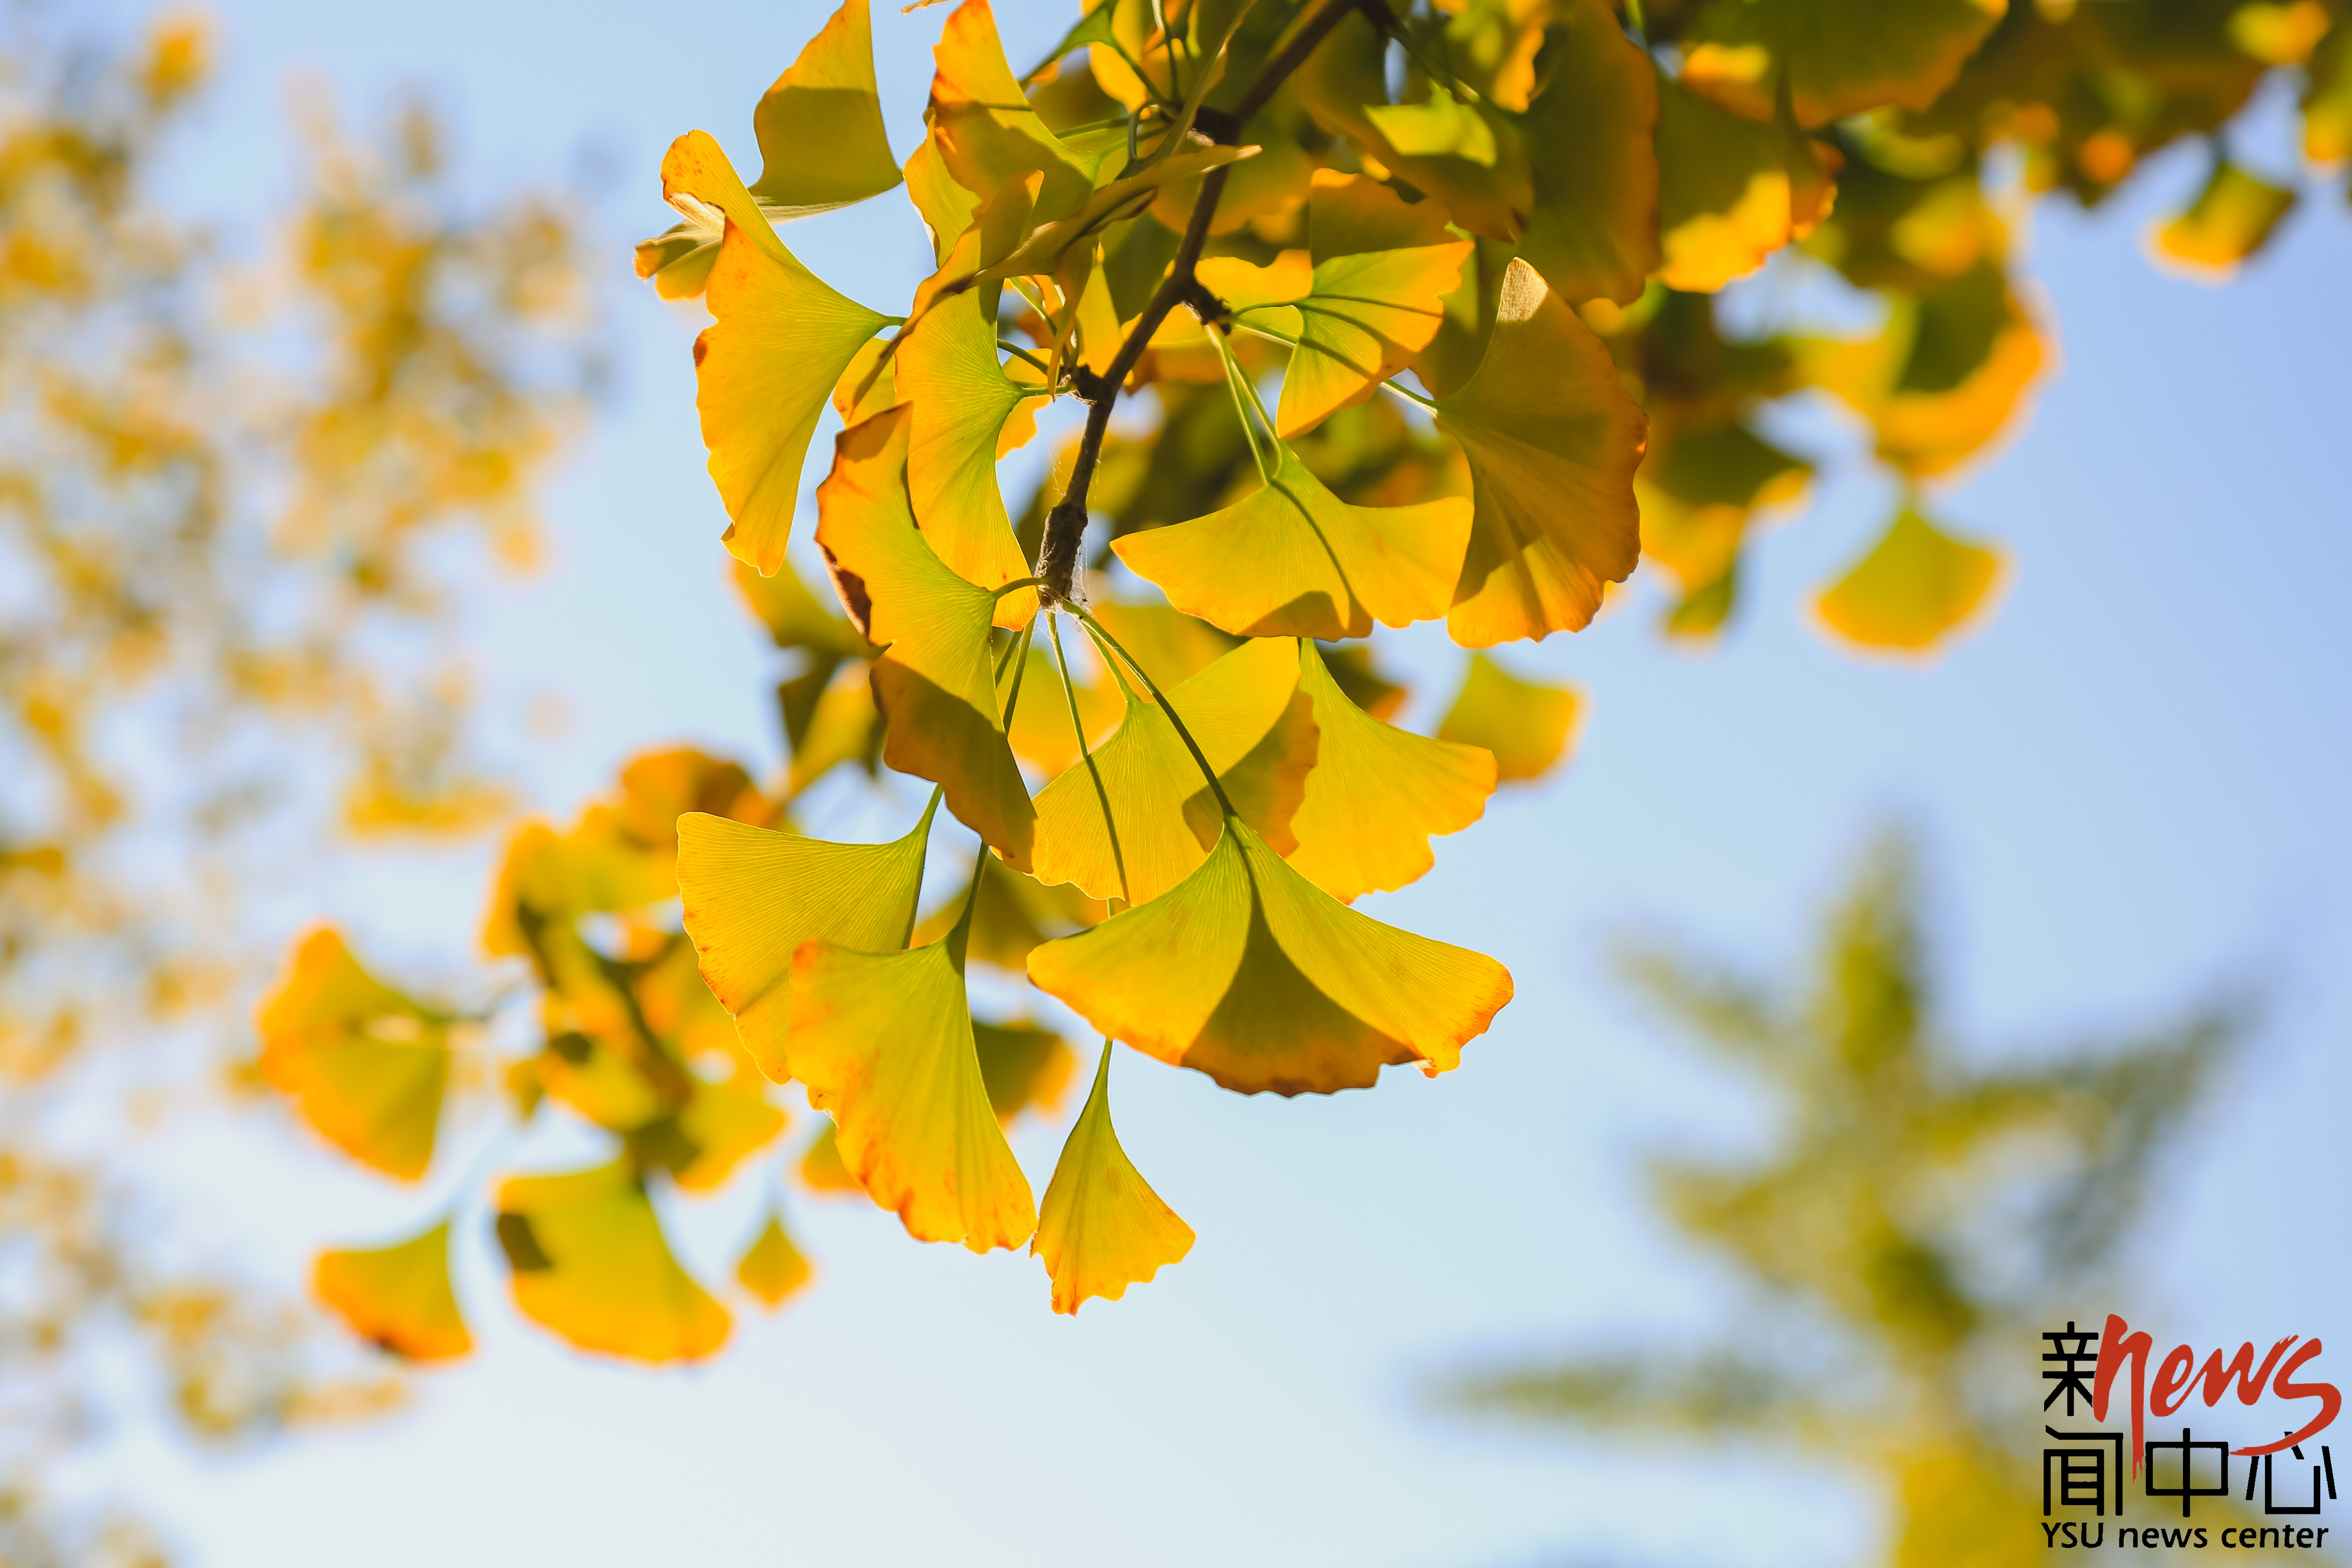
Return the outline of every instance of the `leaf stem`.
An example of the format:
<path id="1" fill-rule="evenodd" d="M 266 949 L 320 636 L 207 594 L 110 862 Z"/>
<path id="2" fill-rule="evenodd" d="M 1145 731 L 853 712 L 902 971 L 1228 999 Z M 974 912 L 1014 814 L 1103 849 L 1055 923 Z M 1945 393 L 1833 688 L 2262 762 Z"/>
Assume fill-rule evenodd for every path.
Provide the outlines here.
<path id="1" fill-rule="evenodd" d="M 1124 901 L 1131 907 L 1133 903 L 1116 824 L 1107 789 L 1086 738 L 1084 723 L 1075 700 L 1075 691 L 1056 619 L 1049 618 L 1048 626 L 1056 662 L 1060 671 L 1065 696 L 1081 758 L 1093 783 L 1101 807 Z"/>
<path id="2" fill-rule="evenodd" d="M 1139 663 L 1085 608 L 1074 605 L 1069 607 L 1086 627 L 1131 668 L 1172 724 L 1200 769 L 1223 816 L 1237 818 L 1237 814 L 1209 761 L 1169 700 Z"/>
<path id="3" fill-rule="evenodd" d="M 1220 355 L 1229 393 L 1263 481 L 1273 483 L 1275 467 L 1269 464 L 1251 418 L 1251 406 L 1256 404 L 1260 417 L 1264 416 L 1263 405 L 1258 405 L 1255 388 L 1249 385 L 1237 366 L 1222 333 L 1211 327 L 1206 333 Z M 1270 433 L 1272 427 L 1269 420 L 1266 425 Z"/>

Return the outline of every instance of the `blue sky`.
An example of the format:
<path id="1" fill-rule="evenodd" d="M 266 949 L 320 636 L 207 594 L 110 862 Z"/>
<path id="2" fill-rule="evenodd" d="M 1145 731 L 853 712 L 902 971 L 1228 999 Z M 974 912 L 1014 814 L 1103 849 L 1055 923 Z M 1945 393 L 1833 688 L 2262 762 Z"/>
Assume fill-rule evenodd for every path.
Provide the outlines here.
<path id="1" fill-rule="evenodd" d="M 1504 958 L 1519 996 L 1454 1074 L 1321 1100 L 1242 1100 L 1129 1055 L 1119 1065 L 1119 1125 L 1129 1152 L 1202 1237 L 1189 1261 L 1119 1302 L 1054 1318 L 1034 1260 L 918 1246 L 859 1204 L 800 1204 L 819 1287 L 702 1369 L 659 1375 L 578 1361 L 510 1317 L 478 1226 L 460 1263 L 486 1348 L 394 1421 L 226 1458 L 130 1434 L 116 1457 L 197 1562 L 217 1564 L 813 1563 L 1529 1564 L 1554 1554 L 1765 1564 L 1856 1561 L 1871 1538 L 1868 1510 L 1832 1483 L 1762 1464 L 1706 1472 L 1722 1511 L 1691 1506 L 1681 1466 L 1448 1425 L 1415 1406 L 1418 1381 L 1465 1354 L 1697 1331 L 1721 1303 L 1723 1276 L 1661 1238 L 1638 1202 L 1639 1152 L 1738 1133 L 1734 1089 L 1622 1001 L 1599 959 L 1606 934 L 1637 920 L 1690 931 L 1761 964 L 1790 960 L 1864 833 L 1891 813 L 1921 824 L 1933 851 L 1950 1008 L 1968 1038 L 2019 1050 L 2147 1022 L 2238 975 L 2275 982 L 2273 1021 L 2167 1174 L 2132 1315 L 2189 1342 L 2352 1332 L 2331 1196 L 2345 1190 L 2352 953 L 2345 586 L 2352 578 L 2341 466 L 2352 387 L 2352 231 L 2341 195 L 2315 192 L 2267 256 L 2223 290 L 2159 276 L 2139 258 L 2138 232 L 2200 175 L 2193 154 L 2166 161 L 2110 212 L 2042 211 L 2028 242 L 2063 359 L 2023 435 L 1939 500 L 1945 521 L 2014 551 L 2014 585 L 1990 626 L 1930 668 L 1856 661 L 1804 625 L 1803 600 L 1875 537 L 1892 498 L 1856 465 L 1830 472 L 1818 507 L 1762 542 L 1739 624 L 1711 657 L 1662 645 L 1654 588 L 1583 636 L 1503 652 L 1515 669 L 1580 682 L 1591 710 L 1576 765 L 1441 847 L 1437 871 L 1374 912 Z M 700 125 L 749 161 L 751 105 L 824 16 L 819 5 L 336 6 L 225 0 L 227 70 L 183 175 L 190 205 L 260 218 L 284 180 L 282 84 L 297 69 L 323 74 L 359 114 L 419 80 L 451 114 L 478 188 L 611 171 L 583 218 L 604 239 L 616 390 L 552 496 L 550 569 L 477 612 L 493 720 L 554 690 L 574 716 L 564 737 L 516 751 L 542 805 L 567 814 L 635 749 L 680 740 L 772 762 L 771 655 L 733 606 L 691 401 L 694 313 L 626 280 L 626 242 L 664 225 L 654 169 L 672 135 Z M 290 1284 L 317 1242 L 395 1233 L 425 1205 L 245 1125 L 178 1141 L 172 1181 L 222 1243 Z M 478 857 L 430 857 L 319 892 L 397 971 L 461 971 L 483 884 Z M 794 248 L 835 284 L 884 309 L 928 268 L 919 226 L 897 196 L 795 226 Z M 911 149 L 940 10 L 876 13 L 892 142 Z M 684 1211 L 686 1247 L 715 1277 L 753 1222 L 750 1194 Z M 1416 713 L 1443 700 L 1459 658 L 1425 627 L 1385 656 L 1419 677 Z M 1058 5 L 1002 6 L 1011 54 L 1025 65 L 1068 20 Z M 1853 436 L 1818 411 L 1797 420 L 1803 437 L 1850 452 Z M 1042 1184 L 1053 1132 L 1015 1143 Z"/>

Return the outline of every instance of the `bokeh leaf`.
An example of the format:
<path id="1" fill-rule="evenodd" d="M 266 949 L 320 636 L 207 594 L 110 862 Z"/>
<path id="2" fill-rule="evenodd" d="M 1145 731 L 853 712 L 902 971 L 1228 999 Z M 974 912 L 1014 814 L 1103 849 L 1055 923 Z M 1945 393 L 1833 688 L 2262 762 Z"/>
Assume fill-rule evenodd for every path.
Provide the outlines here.
<path id="1" fill-rule="evenodd" d="M 406 1181 L 421 1177 L 431 1163 L 451 1060 L 445 1019 L 377 980 L 357 963 L 338 931 L 324 927 L 312 931 L 294 948 L 288 970 L 258 1010 L 259 1068 L 267 1081 L 293 1098 L 305 1122 L 362 1163 Z"/>
<path id="2" fill-rule="evenodd" d="M 1545 84 L 1532 100 L 1522 125 L 1528 152 L 1533 201 L 1525 220 L 1519 253 L 1559 295 L 1572 301 L 1603 298 L 1625 304 L 1638 298 L 1660 257 L 1659 163 L 1652 141 L 1660 115 L 1657 73 L 1648 56 L 1627 37 L 1606 0 L 1562 0 L 1555 5 L 1543 58 Z"/>
<path id="3" fill-rule="evenodd" d="M 2175 217 L 2149 231 L 2148 247 L 2151 258 L 2160 265 L 2211 284 L 2228 280 L 2243 262 L 2258 252 L 2297 203 L 2296 192 L 2263 179 L 2236 163 L 2221 160 L 2190 205 Z"/>
<path id="4" fill-rule="evenodd" d="M 1814 606 L 1822 625 L 1838 639 L 1861 649 L 1921 653 L 1938 647 L 1992 603 L 2004 563 L 2000 552 L 1949 536 L 1911 507 L 1904 507 L 1874 548 L 1819 596 Z"/>
<path id="5" fill-rule="evenodd" d="M 780 1217 L 772 1210 L 755 1238 L 737 1262 L 735 1273 L 738 1282 L 772 1311 L 811 1281 L 813 1267 L 783 1227 Z"/>
<path id="6" fill-rule="evenodd" d="M 673 1256 L 642 1182 L 625 1161 L 578 1172 L 509 1178 L 498 1191 L 497 1233 L 510 1266 L 513 1294 L 521 1312 L 578 1348 L 656 1363 L 700 1359 L 719 1348 L 730 1331 L 728 1313 L 680 1267 Z"/>
<path id="7" fill-rule="evenodd" d="M 446 1219 L 415 1238 L 377 1249 L 325 1249 L 313 1263 L 312 1286 L 315 1294 L 361 1337 L 403 1358 L 421 1362 L 454 1359 L 470 1352 L 473 1342 L 455 1299 L 447 1257 L 451 1226 Z"/>
<path id="8" fill-rule="evenodd" d="M 1782 59 L 1790 72 L 1790 96 L 1797 121 L 1808 128 L 1887 106 L 1926 110 L 1955 79 L 1965 61 L 2008 9 L 2008 0 L 1910 0 L 1893 11 L 1871 0 L 1710 0 L 1685 36 L 1684 80 L 1701 93 L 1753 120 L 1771 120 Z"/>
<path id="9" fill-rule="evenodd" d="M 1509 674 L 1484 653 L 1471 654 L 1462 688 L 1437 730 L 1437 738 L 1486 749 L 1492 755 L 1497 782 L 1526 781 L 1542 777 L 1566 755 L 1581 715 L 1582 699 L 1577 689 L 1525 681 Z"/>

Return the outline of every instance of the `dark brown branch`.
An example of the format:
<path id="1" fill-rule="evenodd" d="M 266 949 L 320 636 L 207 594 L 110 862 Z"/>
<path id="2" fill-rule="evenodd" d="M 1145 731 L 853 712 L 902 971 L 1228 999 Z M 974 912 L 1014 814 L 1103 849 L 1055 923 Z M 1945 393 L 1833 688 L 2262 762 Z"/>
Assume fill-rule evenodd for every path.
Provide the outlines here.
<path id="1" fill-rule="evenodd" d="M 1041 596 L 1050 605 L 1070 598 L 1088 515 L 1088 492 L 1117 400 L 1160 325 L 1177 305 L 1208 298 L 1193 276 L 1228 175 L 1222 166 L 1206 174 L 1171 268 L 1129 331 L 1112 364 L 1097 381 L 1078 384 L 1078 393 L 1089 405 L 1088 416 L 1064 498 L 1049 511 L 1036 568 Z M 1348 15 L 1362 10 L 1379 26 L 1390 14 L 1382 0 L 1329 0 L 1261 69 L 1231 110 L 1216 111 L 1203 106 L 1195 116 L 1194 128 L 1223 145 L 1237 145 L 1243 130 L 1318 46 Z"/>

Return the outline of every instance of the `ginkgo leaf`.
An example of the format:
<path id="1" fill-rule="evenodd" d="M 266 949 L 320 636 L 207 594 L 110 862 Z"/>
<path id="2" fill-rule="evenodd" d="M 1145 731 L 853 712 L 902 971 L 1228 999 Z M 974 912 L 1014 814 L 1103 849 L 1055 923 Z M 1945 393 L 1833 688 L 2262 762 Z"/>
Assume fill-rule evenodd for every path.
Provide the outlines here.
<path id="1" fill-rule="evenodd" d="M 1837 582 L 1821 593 L 1814 607 L 1821 622 L 1837 639 L 1864 649 L 1908 653 L 1929 651 L 1946 641 L 1973 617 L 1990 608 L 2004 564 L 2000 552 L 1952 537 L 1907 505 L 1898 513 L 1884 537 Z"/>
<path id="2" fill-rule="evenodd" d="M 358 963 L 336 930 L 321 927 L 309 933 L 293 950 L 287 973 L 258 1010 L 259 1069 L 268 1083 L 294 1098 L 306 1123 L 362 1163 L 404 1180 L 420 1178 L 431 1163 L 450 1062 L 446 1020 L 377 980 Z"/>
<path id="3" fill-rule="evenodd" d="M 1001 859 L 991 855 L 980 870 L 981 880 L 967 933 L 966 960 L 1019 972 L 1029 952 L 1039 943 L 1097 923 L 1106 913 L 1103 904 L 1068 883 L 1047 887 L 1032 875 L 1011 870 Z M 950 895 L 919 922 L 908 945 L 919 946 L 946 936 L 961 918 L 967 884 L 959 880 Z"/>
<path id="4" fill-rule="evenodd" d="M 908 193 L 931 239 L 935 263 L 944 268 L 960 240 L 970 231 L 983 198 L 958 183 L 947 165 L 936 127 L 931 129 L 906 163 L 904 172 Z"/>
<path id="5" fill-rule="evenodd" d="M 634 1039 L 626 1047 L 603 1042 L 578 1029 L 552 1032 L 542 1053 L 534 1060 L 540 1089 L 594 1123 L 617 1132 L 645 1126 L 665 1118 L 671 1102 L 644 1070 Z"/>
<path id="6" fill-rule="evenodd" d="M 662 165 L 666 195 L 677 191 L 726 213 L 729 227 L 708 282 L 707 302 L 715 322 L 696 340 L 698 401 L 710 473 L 732 520 L 724 538 L 731 552 L 767 574 L 782 565 L 807 447 L 833 389 L 852 357 L 890 321 L 832 289 L 801 264 L 772 233 L 717 144 L 704 132 L 692 131 L 674 142 Z"/>
<path id="7" fill-rule="evenodd" d="M 1368 636 L 1374 621 L 1398 627 L 1445 613 L 1471 525 L 1471 508 L 1457 496 L 1402 507 L 1360 507 L 1342 501 L 1308 470 L 1290 448 L 1278 443 L 1279 461 L 1272 480 L 1239 502 L 1195 520 L 1118 537 L 1112 548 L 1129 568 L 1160 586 L 1177 608 L 1236 635 L 1257 637 L 1301 636 L 1333 639 Z"/>
<path id="8" fill-rule="evenodd" d="M 1139 173 L 1105 184 L 1088 195 L 1072 212 L 1048 220 L 1040 215 L 1033 230 L 1016 248 L 982 267 L 975 275 L 981 282 L 1026 275 L 1055 273 L 1072 248 L 1089 240 L 1116 217 L 1131 216 L 1165 187 L 1179 182 L 1195 181 L 1212 169 L 1228 166 L 1257 153 L 1256 147 L 1222 146 L 1173 153 Z"/>
<path id="9" fill-rule="evenodd" d="M 1543 56 L 1546 84 L 1532 100 L 1522 126 L 1528 146 L 1533 202 L 1526 216 L 1519 254 L 1564 298 L 1575 301 L 1601 298 L 1629 304 L 1642 294 L 1645 278 L 1660 262 L 1659 165 L 1651 142 L 1661 114 L 1655 68 L 1647 55 L 1628 38 L 1606 0 L 1567 0 L 1556 5 Z"/>
<path id="10" fill-rule="evenodd" d="M 965 190 L 984 196 L 1032 173 L 1043 174 L 1034 221 L 1043 224 L 1076 211 L 1094 191 L 1102 154 L 1081 155 L 1057 138 L 1028 103 L 1008 66 L 988 0 L 965 0 L 950 16 L 933 54 L 936 65 L 928 115 L 945 170 Z"/>
<path id="11" fill-rule="evenodd" d="M 890 767 L 941 784 L 950 810 L 1019 868 L 1026 868 L 1034 819 L 1034 807 L 1008 743 L 995 694 L 989 636 L 1001 603 L 1018 602 L 1034 611 L 1035 596 L 1023 589 L 999 597 L 950 571 L 916 527 L 907 491 L 909 412 L 903 404 L 840 434 L 833 470 L 818 490 L 821 523 L 816 532 L 845 607 L 863 636 L 886 650 L 872 668 L 873 694 L 888 724 L 883 757 Z"/>
<path id="12" fill-rule="evenodd" d="M 820 1134 L 809 1144 L 797 1166 L 797 1177 L 805 1187 L 822 1194 L 864 1194 L 857 1178 L 842 1163 L 838 1146 L 837 1131 L 831 1118 L 821 1118 Z"/>
<path id="13" fill-rule="evenodd" d="M 772 1211 L 756 1237 L 739 1260 L 734 1273 L 739 1283 L 772 1311 L 808 1283 L 814 1273 L 811 1265 L 782 1225 L 780 1217 Z"/>
<path id="14" fill-rule="evenodd" d="M 1732 280 L 1753 272 L 1791 238 L 1790 181 L 1783 159 L 1785 143 L 1774 128 L 1725 110 L 1671 79 L 1661 79 L 1656 135 L 1664 253 L 1657 277 L 1669 287 L 1685 291 L 1715 292 Z"/>
<path id="15" fill-rule="evenodd" d="M 1087 742 L 1098 742 L 1117 722 L 1126 709 L 1110 679 L 1087 679 L 1080 661 L 1089 650 L 1082 638 L 1067 652 L 1073 664 L 1069 700 L 1060 696 L 1061 675 L 1049 650 L 1033 646 L 1026 655 L 1024 679 L 1034 695 L 1020 705 L 1007 734 L 1014 754 L 1051 775 L 1057 775 L 1077 761 L 1080 737 L 1070 714 L 1074 704 Z M 1010 670 L 998 685 L 1009 686 Z"/>
<path id="16" fill-rule="evenodd" d="M 1157 1194 L 1130 1162 L 1115 1133 L 1109 1109 L 1108 1075 L 1111 1047 L 1107 1040 L 1087 1104 L 1066 1142 L 1044 1198 L 1031 1251 L 1042 1259 L 1053 1282 L 1052 1310 L 1075 1314 L 1087 1299 L 1119 1300 L 1129 1285 L 1151 1281 L 1160 1268 L 1181 1261 L 1196 1239 L 1191 1227 Z"/>
<path id="17" fill-rule="evenodd" d="M 522 1313 L 580 1349 L 656 1363 L 699 1359 L 717 1350 L 728 1337 L 730 1321 L 726 1310 L 680 1267 L 667 1247 L 657 1215 L 639 1179 L 625 1161 L 574 1173 L 508 1178 L 499 1188 L 496 1232 L 510 1267 L 513 1295 Z"/>
<path id="18" fill-rule="evenodd" d="M 1097 620 L 1163 685 L 1181 681 L 1205 668 L 1238 644 L 1239 639 L 1164 604 L 1105 599 L 1092 606 Z"/>
<path id="19" fill-rule="evenodd" d="M 1679 582 L 1683 596 L 1666 616 L 1665 629 L 1671 637 L 1695 640 L 1715 636 L 1734 606 L 1740 551 L 1755 511 L 1790 504 L 1803 494 L 1811 475 L 1811 466 L 1758 436 L 1735 419 L 1696 426 L 1666 426 L 1664 447 L 1654 438 L 1637 481 L 1643 560 L 1660 565 Z"/>
<path id="20" fill-rule="evenodd" d="M 961 1242 L 974 1252 L 1019 1246 L 1036 1226 L 1033 1195 L 988 1101 L 961 973 L 944 941 L 919 948 L 886 953 L 861 952 L 823 942 L 806 943 L 795 957 L 793 971 L 793 1062 L 815 1107 L 834 1113 L 841 1160 L 878 1205 L 898 1213 L 909 1234 L 919 1240 Z"/>
<path id="21" fill-rule="evenodd" d="M 1025 1021 L 999 1025 L 973 1021 L 977 1057 L 987 1098 L 1001 1125 L 1009 1123 L 1026 1110 L 1051 1116 L 1058 1108 L 1074 1074 L 1076 1058 L 1067 1043 L 1052 1031 Z"/>
<path id="22" fill-rule="evenodd" d="M 1464 384 L 1438 401 L 1437 424 L 1461 442 L 1471 470 L 1475 512 L 1447 625 L 1454 641 L 1473 648 L 1584 627 L 1599 605 L 1604 584 L 1624 580 L 1639 561 L 1638 515 L 1631 485 L 1644 446 L 1645 421 L 1621 384 L 1606 347 L 1525 261 L 1513 259 L 1501 284 L 1495 328 L 1478 368 Z"/>
<path id="23" fill-rule="evenodd" d="M 2329 165 L 2352 156 L 2352 30 L 2338 26 L 2312 59 L 2303 102 L 2303 148 L 2305 158 L 2315 164 Z"/>
<path id="24" fill-rule="evenodd" d="M 1007 376 L 1000 360 L 993 321 L 983 315 L 977 293 L 943 300 L 911 327 L 897 355 L 896 386 L 909 408 L 905 461 L 914 517 L 938 560 L 966 581 L 990 590 L 1031 574 L 1014 531 L 995 475 L 1000 435 L 1008 420 L 1036 390 Z M 994 612 L 998 624 L 1017 628 L 1034 612 L 1034 596 L 1013 593 L 997 601 Z"/>
<path id="25" fill-rule="evenodd" d="M 1788 61 L 1790 98 L 1797 121 L 1809 128 L 1890 105 L 1922 111 L 1934 103 L 2008 7 L 2008 0 L 1911 0 L 1893 10 L 1873 0 L 1711 0 L 1685 35 L 1683 80 L 1701 93 L 1754 120 L 1772 119 L 1781 58 Z"/>
<path id="26" fill-rule="evenodd" d="M 901 174 L 887 141 L 876 82 L 867 0 L 846 0 L 761 99 L 754 113 L 754 130 L 763 160 L 762 174 L 749 189 L 787 216 L 822 212 L 866 199 L 900 184 Z"/>
<path id="27" fill-rule="evenodd" d="M 878 951 L 903 945 L 911 929 L 932 813 L 929 809 L 900 840 L 867 845 L 832 843 L 700 815 L 678 819 L 678 882 L 685 929 L 694 944 L 704 980 L 734 1019 L 742 1042 L 762 1071 L 777 1083 L 790 1080 L 790 982 L 793 955 L 806 942 L 827 941 Z"/>
<path id="28" fill-rule="evenodd" d="M 1404 887 L 1433 865 L 1430 838 L 1458 831 L 1480 818 L 1496 780 L 1496 760 L 1473 738 L 1444 734 L 1433 740 L 1391 727 L 1364 711 L 1338 687 L 1312 642 L 1300 641 L 1301 689 L 1310 700 L 1318 738 L 1314 768 L 1306 780 L 1305 797 L 1291 822 L 1298 847 L 1286 857 L 1293 869 L 1343 903 L 1366 894 Z"/>
<path id="29" fill-rule="evenodd" d="M 2194 201 L 2176 217 L 2151 229 L 2147 237 L 2149 255 L 2159 266 L 2209 283 L 2225 282 L 2245 260 L 2260 250 L 2297 202 L 2297 192 L 2271 183 L 2225 160 L 2218 164 Z"/>
<path id="30" fill-rule="evenodd" d="M 718 1083 L 697 1079 L 691 1098 L 677 1114 L 677 1128 L 692 1158 L 673 1170 L 673 1178 L 682 1192 L 713 1192 L 725 1184 L 741 1162 L 768 1145 L 786 1126 L 785 1113 L 764 1100 L 757 1075 L 747 1080 Z"/>
<path id="31" fill-rule="evenodd" d="M 1220 837 L 1222 812 L 1176 727 L 1156 701 L 1129 694 L 1126 719 L 1116 732 L 1040 793 L 1034 870 L 1042 882 L 1072 882 L 1094 898 L 1143 903 L 1173 888 L 1200 866 Z M 1295 844 L 1290 820 L 1301 802 L 1318 745 L 1310 702 L 1299 692 L 1299 658 L 1287 639 L 1248 641 L 1198 674 L 1165 690 L 1234 806 L 1268 839 L 1287 848 Z"/>
<path id="32" fill-rule="evenodd" d="M 449 1223 L 446 1219 L 415 1238 L 377 1249 L 325 1249 L 313 1263 L 312 1288 L 319 1300 L 343 1319 L 354 1333 L 388 1352 L 416 1362 L 452 1359 L 469 1353 L 473 1342 L 455 1298 L 448 1262 Z"/>
<path id="33" fill-rule="evenodd" d="M 1214 851 L 1185 881 L 1159 899 L 1114 916 L 1089 931 L 1041 946 L 1029 956 L 1029 978 L 1106 1033 L 1164 1061 L 1202 1070 L 1229 1090 L 1291 1095 L 1370 1086 L 1383 1065 L 1414 1062 L 1433 1075 L 1458 1065 L 1463 1043 L 1479 1035 L 1513 994 L 1509 973 L 1492 958 L 1384 925 L 1335 900 L 1289 867 L 1246 825 L 1229 818 Z"/>
<path id="34" fill-rule="evenodd" d="M 1513 676 L 1483 653 L 1472 653 L 1461 689 L 1437 730 L 1438 738 L 1483 748 L 1492 755 L 1498 783 L 1540 778 L 1566 755 L 1581 717 L 1582 699 L 1577 689 L 1528 682 Z"/>

